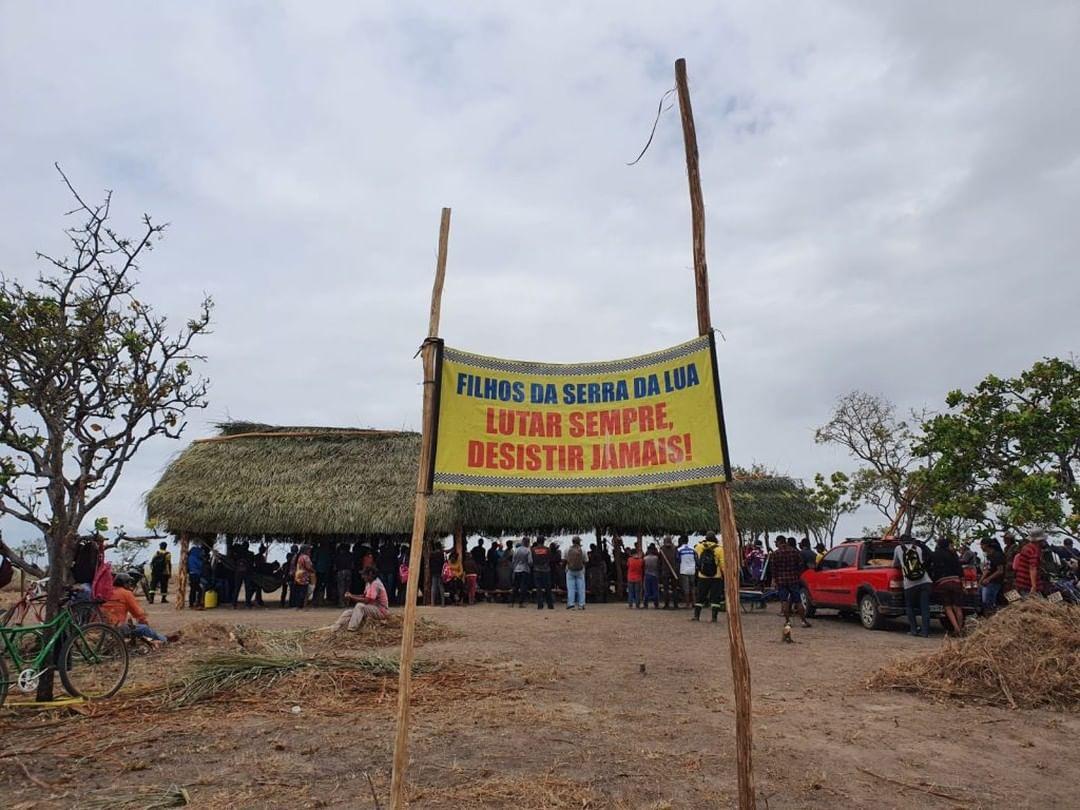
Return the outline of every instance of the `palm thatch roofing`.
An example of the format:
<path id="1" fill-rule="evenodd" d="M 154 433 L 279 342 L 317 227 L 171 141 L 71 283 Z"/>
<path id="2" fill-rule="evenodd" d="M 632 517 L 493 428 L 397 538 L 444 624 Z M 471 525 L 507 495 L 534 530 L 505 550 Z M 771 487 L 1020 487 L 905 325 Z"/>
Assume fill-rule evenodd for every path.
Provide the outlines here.
<path id="1" fill-rule="evenodd" d="M 245 422 L 219 424 L 220 435 L 192 443 L 173 460 L 145 500 L 149 520 L 173 533 L 222 534 L 275 537 L 411 534 L 420 444 L 419 433 L 337 428 L 281 427 Z M 719 525 L 712 487 L 697 486 L 644 492 L 577 495 L 516 495 L 437 491 L 429 498 L 428 530 L 442 535 L 459 527 L 490 535 L 534 533 L 556 534 L 600 530 L 630 534 L 697 533 Z M 733 481 L 733 497 L 740 530 L 754 533 L 804 529 L 814 523 L 815 513 L 800 482 L 780 477 L 755 477 Z"/>

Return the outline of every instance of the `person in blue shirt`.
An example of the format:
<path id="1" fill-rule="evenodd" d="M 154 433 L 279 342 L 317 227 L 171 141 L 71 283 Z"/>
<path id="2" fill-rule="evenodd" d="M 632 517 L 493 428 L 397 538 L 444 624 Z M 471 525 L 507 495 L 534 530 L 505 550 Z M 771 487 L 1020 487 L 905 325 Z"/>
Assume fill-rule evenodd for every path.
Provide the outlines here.
<path id="1" fill-rule="evenodd" d="M 196 543 L 188 552 L 186 564 L 189 582 L 189 592 L 188 599 L 190 608 L 202 607 L 203 594 L 203 578 L 206 572 L 207 548 L 201 543 Z"/>

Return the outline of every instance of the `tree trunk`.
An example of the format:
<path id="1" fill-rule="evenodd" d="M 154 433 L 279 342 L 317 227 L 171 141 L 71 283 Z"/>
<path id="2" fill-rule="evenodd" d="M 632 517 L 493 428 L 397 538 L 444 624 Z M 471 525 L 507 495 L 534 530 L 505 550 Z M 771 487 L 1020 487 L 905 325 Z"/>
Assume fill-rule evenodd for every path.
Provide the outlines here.
<path id="1" fill-rule="evenodd" d="M 74 529 L 62 524 L 53 526 L 48 535 L 49 574 L 46 593 L 46 623 L 56 617 L 60 610 L 61 603 L 65 596 L 65 590 L 70 581 L 70 575 L 74 554 L 76 534 Z M 53 700 L 54 690 L 54 675 L 55 669 L 50 667 L 40 676 L 36 698 L 38 702 L 47 702 Z M 54 661 L 58 659 L 59 650 L 57 647 L 54 651 Z M 52 636 L 49 632 L 43 642 L 47 643 Z"/>

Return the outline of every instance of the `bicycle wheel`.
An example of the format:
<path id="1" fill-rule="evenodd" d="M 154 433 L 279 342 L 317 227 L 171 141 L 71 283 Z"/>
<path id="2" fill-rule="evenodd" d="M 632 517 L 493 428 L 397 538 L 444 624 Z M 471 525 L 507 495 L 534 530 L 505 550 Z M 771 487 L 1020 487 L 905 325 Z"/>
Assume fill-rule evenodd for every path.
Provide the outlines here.
<path id="1" fill-rule="evenodd" d="M 125 642 L 120 633 L 110 626 L 99 624 L 90 624 L 77 631 L 73 630 L 71 636 L 65 643 L 61 651 L 58 667 L 61 680 L 67 692 L 72 696 L 93 699 L 107 698 L 115 694 L 125 682 L 129 664 L 129 657 Z"/>
<path id="2" fill-rule="evenodd" d="M 4 705 L 8 689 L 8 673 L 2 656 L 0 656 L 0 708 Z"/>

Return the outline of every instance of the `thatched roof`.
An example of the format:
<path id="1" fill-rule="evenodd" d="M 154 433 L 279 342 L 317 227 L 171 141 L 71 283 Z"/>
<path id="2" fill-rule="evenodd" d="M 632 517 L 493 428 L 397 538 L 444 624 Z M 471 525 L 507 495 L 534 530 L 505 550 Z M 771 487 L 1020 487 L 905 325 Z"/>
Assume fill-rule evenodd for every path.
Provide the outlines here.
<path id="1" fill-rule="evenodd" d="M 173 461 L 146 498 L 148 518 L 171 532 L 212 533 L 258 536 L 410 534 L 411 530 L 420 442 L 418 433 L 335 428 L 278 427 L 242 422 L 220 424 L 220 436 L 194 442 Z M 599 529 L 627 533 L 699 532 L 717 526 L 717 511 L 710 486 L 701 486 L 643 492 L 581 495 L 510 495 L 463 492 L 435 492 L 429 500 L 428 529 L 445 535 L 460 525 L 471 531 L 492 534 L 539 532 L 554 534 Z M 755 478 L 733 482 L 733 496 L 740 529 L 759 532 L 803 528 L 812 521 L 813 510 L 800 484 L 788 478 Z"/>

